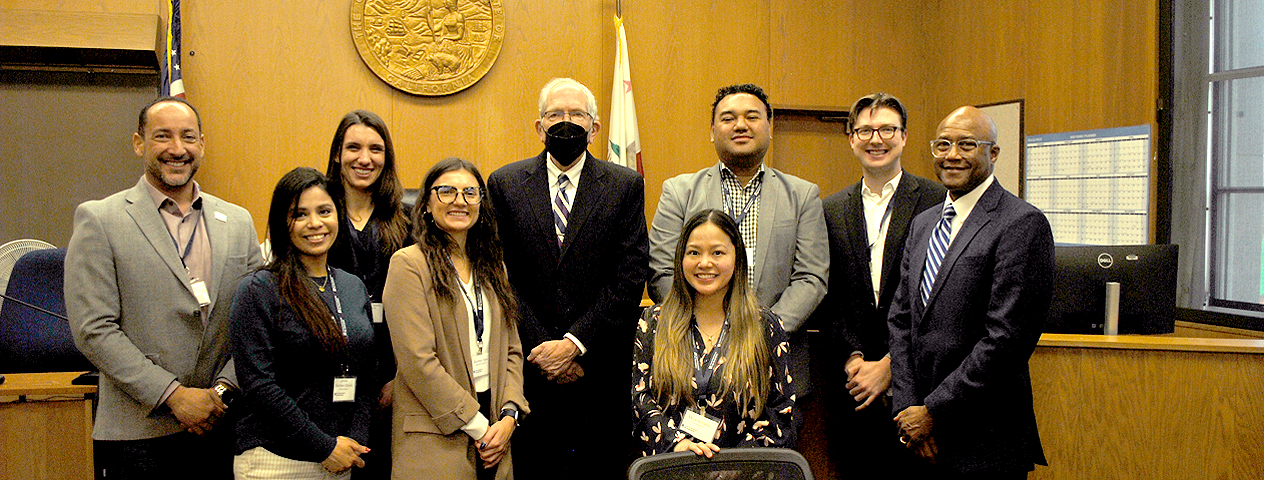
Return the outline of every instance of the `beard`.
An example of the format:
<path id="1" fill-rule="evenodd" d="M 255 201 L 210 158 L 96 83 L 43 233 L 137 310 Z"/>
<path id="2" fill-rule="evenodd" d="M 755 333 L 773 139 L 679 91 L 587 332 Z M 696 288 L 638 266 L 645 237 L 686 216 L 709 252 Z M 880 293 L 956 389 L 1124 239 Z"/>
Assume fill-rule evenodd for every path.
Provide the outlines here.
<path id="1" fill-rule="evenodd" d="M 191 157 L 187 157 L 188 161 L 187 166 L 188 170 L 187 174 L 173 174 L 164 170 L 164 165 L 160 159 L 149 163 L 146 167 L 147 173 L 161 184 L 167 188 L 174 189 L 182 188 L 191 182 L 198 169 L 200 162 Z M 183 159 L 167 159 L 170 160 L 185 160 Z"/>

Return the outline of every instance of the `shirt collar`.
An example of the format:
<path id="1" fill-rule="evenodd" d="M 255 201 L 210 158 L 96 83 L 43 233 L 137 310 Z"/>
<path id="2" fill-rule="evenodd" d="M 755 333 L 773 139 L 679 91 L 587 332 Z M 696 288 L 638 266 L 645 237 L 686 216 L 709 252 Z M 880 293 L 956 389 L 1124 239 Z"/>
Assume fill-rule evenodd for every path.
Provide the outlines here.
<path id="1" fill-rule="evenodd" d="M 879 194 L 876 194 L 870 190 L 867 184 L 862 179 L 861 186 L 861 192 L 863 196 L 869 197 L 876 196 L 879 198 L 883 198 L 887 197 L 895 192 L 902 177 L 903 170 L 899 170 L 893 178 L 884 184 Z"/>
<path id="2" fill-rule="evenodd" d="M 994 175 L 989 175 L 988 179 L 969 192 L 953 201 L 949 195 L 948 201 L 952 203 L 957 219 L 963 219 L 967 217 L 979 200 L 985 191 L 991 186 L 994 181 Z"/>
<path id="3" fill-rule="evenodd" d="M 722 162 L 719 162 L 719 166 L 722 178 L 731 178 L 737 180 L 736 174 Z M 751 180 L 749 184 L 756 184 L 762 181 L 762 177 L 765 171 L 765 165 L 761 162 L 758 170 Z M 741 185 L 744 189 L 747 185 Z"/>
<path id="4" fill-rule="evenodd" d="M 163 209 L 168 201 L 174 206 L 174 213 L 185 214 L 189 212 L 178 212 L 179 208 L 177 202 L 169 197 L 163 192 L 150 183 L 150 181 L 142 174 L 141 182 L 146 188 L 155 205 L 160 209 Z M 191 209 L 201 209 L 202 201 L 200 186 L 195 180 L 190 180 L 193 184 L 193 201 L 191 204 Z"/>

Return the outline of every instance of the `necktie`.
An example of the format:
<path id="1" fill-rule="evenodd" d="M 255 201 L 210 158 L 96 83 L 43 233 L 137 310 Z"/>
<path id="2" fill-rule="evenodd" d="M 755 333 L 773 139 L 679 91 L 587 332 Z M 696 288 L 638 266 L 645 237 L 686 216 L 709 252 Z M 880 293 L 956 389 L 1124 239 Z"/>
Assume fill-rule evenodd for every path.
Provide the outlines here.
<path id="1" fill-rule="evenodd" d="M 935 282 L 937 273 L 949 245 L 949 239 L 952 226 L 952 222 L 956 215 L 955 209 L 951 203 L 947 203 L 943 211 L 943 216 L 933 232 L 929 245 L 925 267 L 922 278 L 920 293 L 923 306 L 926 305 Z"/>
<path id="2" fill-rule="evenodd" d="M 558 189 L 553 202 L 553 207 L 558 246 L 561 247 L 563 243 L 567 228 L 567 224 L 571 203 L 567 194 L 567 190 L 570 184 L 569 178 L 564 173 L 558 177 L 557 185 Z"/>

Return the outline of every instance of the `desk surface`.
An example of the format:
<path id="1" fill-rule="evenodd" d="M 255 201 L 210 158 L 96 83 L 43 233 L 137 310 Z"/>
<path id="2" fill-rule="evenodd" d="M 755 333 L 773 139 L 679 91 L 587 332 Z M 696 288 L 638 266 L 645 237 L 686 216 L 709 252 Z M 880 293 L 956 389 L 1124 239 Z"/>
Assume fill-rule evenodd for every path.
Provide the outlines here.
<path id="1" fill-rule="evenodd" d="M 84 372 L 54 372 L 52 373 L 17 373 L 5 374 L 6 381 L 0 385 L 0 396 L 39 395 L 59 395 L 74 394 L 79 395 L 97 392 L 97 385 L 72 385 L 71 381 Z"/>
<path id="2" fill-rule="evenodd" d="M 1147 335 L 1119 335 L 1115 336 L 1066 334 L 1047 334 L 1042 335 L 1038 343 L 1039 347 L 1101 348 L 1106 349 L 1153 350 L 1258 354 L 1264 354 L 1264 339 L 1202 338 Z"/>

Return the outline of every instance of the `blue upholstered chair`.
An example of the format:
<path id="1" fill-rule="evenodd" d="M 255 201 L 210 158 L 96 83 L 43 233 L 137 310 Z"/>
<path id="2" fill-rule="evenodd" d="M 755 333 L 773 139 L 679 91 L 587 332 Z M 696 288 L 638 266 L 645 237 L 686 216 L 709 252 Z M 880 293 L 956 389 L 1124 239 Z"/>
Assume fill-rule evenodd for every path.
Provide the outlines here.
<path id="1" fill-rule="evenodd" d="M 57 314 L 56 316 L 33 309 L 16 301 L 4 300 L 0 309 L 0 373 L 54 372 L 96 370 L 75 346 L 66 316 L 64 296 L 64 263 L 66 248 L 33 251 L 20 258 L 13 268 L 7 287 L 6 296 L 28 303 Z"/>

